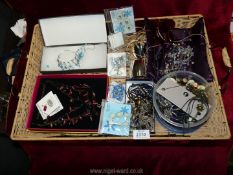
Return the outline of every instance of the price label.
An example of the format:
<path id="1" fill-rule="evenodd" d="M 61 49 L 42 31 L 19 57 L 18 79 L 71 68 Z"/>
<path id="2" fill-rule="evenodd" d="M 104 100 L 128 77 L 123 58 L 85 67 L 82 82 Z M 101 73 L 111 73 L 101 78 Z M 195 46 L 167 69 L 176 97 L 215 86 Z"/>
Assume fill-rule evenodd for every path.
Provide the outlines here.
<path id="1" fill-rule="evenodd" d="M 133 130 L 133 139 L 138 139 L 136 140 L 143 139 L 150 139 L 150 134 L 149 130 Z"/>

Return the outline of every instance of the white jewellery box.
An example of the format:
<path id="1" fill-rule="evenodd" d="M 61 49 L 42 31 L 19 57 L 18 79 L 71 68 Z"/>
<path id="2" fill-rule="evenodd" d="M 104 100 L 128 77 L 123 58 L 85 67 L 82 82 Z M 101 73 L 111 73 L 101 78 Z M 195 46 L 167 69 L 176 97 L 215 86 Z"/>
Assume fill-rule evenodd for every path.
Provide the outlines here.
<path id="1" fill-rule="evenodd" d="M 43 50 L 41 65 L 41 72 L 56 72 L 71 71 L 75 72 L 84 71 L 91 71 L 106 70 L 107 50 L 107 37 L 106 24 L 105 19 L 103 14 L 99 14 L 95 15 L 82 15 L 76 16 L 60 17 L 41 19 L 39 21 L 44 41 L 45 46 Z"/>
<path id="2" fill-rule="evenodd" d="M 101 43 L 103 44 L 90 44 L 86 45 L 70 46 L 45 47 L 43 49 L 43 53 L 41 63 L 41 72 L 48 72 L 67 71 L 78 70 L 82 71 L 93 70 L 97 71 L 106 68 L 107 47 L 105 43 Z"/>

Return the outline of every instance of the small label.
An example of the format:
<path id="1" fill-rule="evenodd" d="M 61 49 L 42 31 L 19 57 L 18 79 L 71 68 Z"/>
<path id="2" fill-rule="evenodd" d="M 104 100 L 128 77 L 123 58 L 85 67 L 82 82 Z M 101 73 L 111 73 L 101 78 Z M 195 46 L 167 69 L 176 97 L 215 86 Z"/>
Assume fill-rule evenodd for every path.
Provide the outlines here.
<path id="1" fill-rule="evenodd" d="M 122 32 L 117 32 L 119 33 L 112 34 L 108 36 L 110 44 L 112 49 L 114 49 L 123 45 L 124 45 L 124 41 L 123 34 Z"/>
<path id="2" fill-rule="evenodd" d="M 63 107 L 61 103 L 56 94 L 52 94 L 54 93 L 51 91 L 43 97 L 40 101 L 36 103 L 36 106 L 43 119 L 43 120 L 47 119 L 48 116 L 52 116 L 54 115 L 63 109 Z"/>
<path id="3" fill-rule="evenodd" d="M 150 134 L 149 130 L 133 130 L 133 139 L 150 139 Z"/>

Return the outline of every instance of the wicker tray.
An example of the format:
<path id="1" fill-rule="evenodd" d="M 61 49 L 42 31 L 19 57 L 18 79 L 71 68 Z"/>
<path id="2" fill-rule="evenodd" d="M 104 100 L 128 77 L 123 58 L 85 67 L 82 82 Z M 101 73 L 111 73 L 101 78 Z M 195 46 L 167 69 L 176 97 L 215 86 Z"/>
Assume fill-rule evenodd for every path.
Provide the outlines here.
<path id="1" fill-rule="evenodd" d="M 44 45 L 42 36 L 39 25 L 35 25 L 32 39 L 31 43 L 31 47 L 28 56 L 28 60 L 25 73 L 21 91 L 19 95 L 19 100 L 12 129 L 11 136 L 12 140 L 104 140 L 115 139 L 119 140 L 132 139 L 132 137 L 125 137 L 103 136 L 96 134 L 86 134 L 62 132 L 35 132 L 26 130 L 25 125 L 28 114 L 29 105 L 32 95 L 35 79 L 36 81 L 36 76 L 40 74 L 40 66 L 42 51 Z M 155 127 L 156 133 L 151 135 L 151 140 L 216 140 L 220 140 L 229 139 L 231 136 L 225 112 L 223 104 L 215 70 L 209 45 L 208 35 L 205 27 L 205 36 L 206 40 L 208 61 L 214 78 L 212 85 L 215 90 L 216 104 L 208 121 L 200 128 L 196 131 L 192 133 L 183 135 L 184 134 L 178 134 L 170 133 L 157 122 Z M 149 18 L 153 20 L 156 19 L 172 19 L 175 23 L 176 27 L 181 28 L 187 28 L 192 27 L 195 23 L 199 19 L 203 17 L 200 15 L 188 15 L 184 16 L 177 16 L 159 17 Z M 136 19 L 137 21 L 143 19 Z"/>

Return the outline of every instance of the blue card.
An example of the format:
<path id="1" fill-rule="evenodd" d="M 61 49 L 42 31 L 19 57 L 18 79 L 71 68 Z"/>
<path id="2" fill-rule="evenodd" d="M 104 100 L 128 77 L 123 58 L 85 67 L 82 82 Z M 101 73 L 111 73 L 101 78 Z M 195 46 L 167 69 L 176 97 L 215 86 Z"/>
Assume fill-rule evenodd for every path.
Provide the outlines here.
<path id="1" fill-rule="evenodd" d="M 123 104 L 112 102 L 111 102 L 105 101 L 107 102 L 102 102 L 101 119 L 99 127 L 99 133 L 105 134 L 109 134 L 123 136 L 129 136 L 130 125 L 131 111 L 131 105 L 127 104 Z"/>
<path id="2" fill-rule="evenodd" d="M 136 32 L 134 16 L 133 9 L 132 7 L 125 7 L 127 8 L 122 8 L 110 11 L 110 13 L 112 24 L 113 29 L 114 33 L 121 32 L 125 34 L 133 33 Z"/>
<path id="3" fill-rule="evenodd" d="M 125 101 L 125 84 L 120 83 L 113 81 L 109 84 L 108 99 L 108 100 L 113 102 L 124 103 Z"/>

